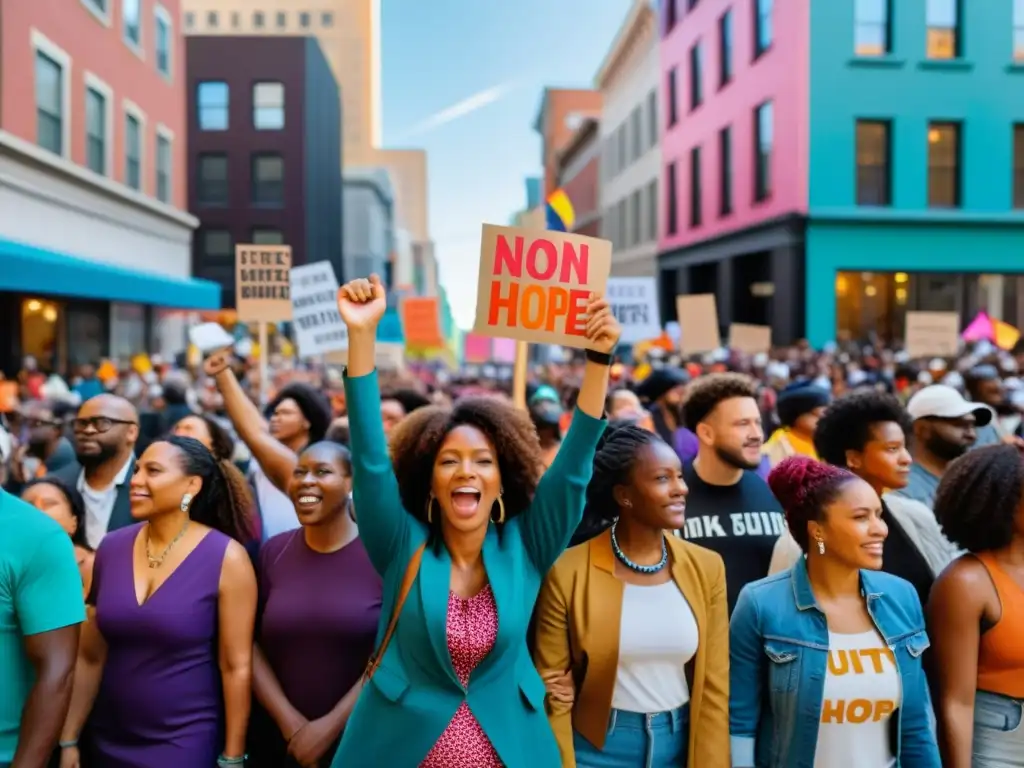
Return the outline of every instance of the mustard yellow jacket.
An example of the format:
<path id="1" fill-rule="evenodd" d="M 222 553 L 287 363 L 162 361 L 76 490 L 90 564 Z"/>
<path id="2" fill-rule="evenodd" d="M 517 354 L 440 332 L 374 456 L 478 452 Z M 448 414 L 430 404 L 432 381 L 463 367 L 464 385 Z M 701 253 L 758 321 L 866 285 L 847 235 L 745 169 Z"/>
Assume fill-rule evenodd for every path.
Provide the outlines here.
<path id="1" fill-rule="evenodd" d="M 565 704 L 548 697 L 545 706 L 558 743 L 564 768 L 576 768 L 572 734 L 574 729 L 599 749 L 604 746 L 617 672 L 624 583 L 614 575 L 615 560 L 608 530 L 594 539 L 565 551 L 547 575 L 536 608 L 534 660 L 539 672 L 571 670 L 576 691 L 574 704 Z M 698 651 L 686 670 L 690 689 L 690 734 L 687 765 L 691 768 L 730 768 L 729 713 L 729 625 L 724 564 L 719 554 L 671 535 L 668 537 L 672 578 L 692 608 L 699 632 Z"/>

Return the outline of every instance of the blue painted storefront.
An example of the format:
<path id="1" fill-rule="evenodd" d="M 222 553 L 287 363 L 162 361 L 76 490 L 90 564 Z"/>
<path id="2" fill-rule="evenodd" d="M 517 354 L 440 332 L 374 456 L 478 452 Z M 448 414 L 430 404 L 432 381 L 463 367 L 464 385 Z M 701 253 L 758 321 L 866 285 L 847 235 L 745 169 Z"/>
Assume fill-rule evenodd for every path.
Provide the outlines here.
<path id="1" fill-rule="evenodd" d="M 892 3 L 892 53 L 882 58 L 859 59 L 854 56 L 854 0 L 812 0 L 809 93 L 810 168 L 805 281 L 806 335 L 816 347 L 834 338 L 836 323 L 835 273 L 842 271 L 1024 273 L 1024 211 L 1012 211 L 1013 124 L 1024 123 L 1024 67 L 1012 61 L 1013 0 L 987 0 L 962 3 L 962 57 L 954 61 L 929 61 L 925 55 L 926 24 L 924 2 Z M 855 203 L 855 124 L 858 119 L 891 120 L 892 206 L 884 208 L 859 207 Z M 961 209 L 943 211 L 927 208 L 928 121 L 961 121 Z"/>

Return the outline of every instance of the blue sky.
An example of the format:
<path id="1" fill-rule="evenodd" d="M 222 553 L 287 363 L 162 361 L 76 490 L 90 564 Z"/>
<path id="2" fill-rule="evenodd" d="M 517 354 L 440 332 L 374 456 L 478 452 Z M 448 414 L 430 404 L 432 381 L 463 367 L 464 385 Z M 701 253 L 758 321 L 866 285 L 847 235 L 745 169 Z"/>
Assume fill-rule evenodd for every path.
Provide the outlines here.
<path id="1" fill-rule="evenodd" d="M 382 46 L 383 144 L 389 148 L 422 147 L 428 151 L 430 226 L 443 278 L 458 324 L 467 329 L 472 323 L 475 301 L 481 223 L 507 224 L 510 216 L 525 205 L 525 177 L 541 172 L 540 139 L 532 129 L 544 86 L 590 87 L 596 72 L 630 6 L 630 0 L 519 0 L 513 3 L 494 0 L 382 0 Z M 439 125 L 446 114 L 465 113 Z"/>

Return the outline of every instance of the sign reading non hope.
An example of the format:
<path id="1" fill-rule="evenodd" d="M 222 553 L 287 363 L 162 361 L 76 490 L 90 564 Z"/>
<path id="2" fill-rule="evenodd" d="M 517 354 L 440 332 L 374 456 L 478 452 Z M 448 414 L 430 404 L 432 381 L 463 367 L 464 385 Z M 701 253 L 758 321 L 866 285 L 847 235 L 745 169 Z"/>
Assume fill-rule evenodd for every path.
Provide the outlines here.
<path id="1" fill-rule="evenodd" d="M 590 293 L 604 293 L 611 260 L 611 244 L 603 240 L 572 234 L 485 225 L 483 229 L 475 331 L 485 335 L 579 347 L 585 346 L 586 311 Z"/>

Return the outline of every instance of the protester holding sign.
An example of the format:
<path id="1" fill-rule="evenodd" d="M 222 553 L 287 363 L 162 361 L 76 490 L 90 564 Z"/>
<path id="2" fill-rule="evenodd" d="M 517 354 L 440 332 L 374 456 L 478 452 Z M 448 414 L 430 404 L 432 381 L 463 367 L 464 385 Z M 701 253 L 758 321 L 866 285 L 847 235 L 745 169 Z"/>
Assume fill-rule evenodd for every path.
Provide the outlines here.
<path id="1" fill-rule="evenodd" d="M 384 580 L 381 645 L 368 670 L 368 680 L 347 727 L 333 765 L 395 765 L 553 768 L 562 762 L 544 710 L 545 686 L 530 660 L 526 642 L 527 628 L 542 578 L 566 546 L 580 520 L 596 444 L 604 428 L 603 414 L 611 356 L 621 332 L 603 297 L 590 295 L 579 309 L 589 357 L 571 426 L 553 465 L 540 477 L 537 437 L 527 414 L 496 398 L 465 398 L 452 409 L 425 407 L 410 415 L 391 435 L 391 458 L 380 421 L 380 394 L 374 364 L 375 331 L 386 308 L 385 290 L 378 277 L 349 283 L 339 291 L 339 311 L 349 330 L 349 367 L 345 381 L 352 441 L 354 492 L 361 536 L 371 561 Z"/>

